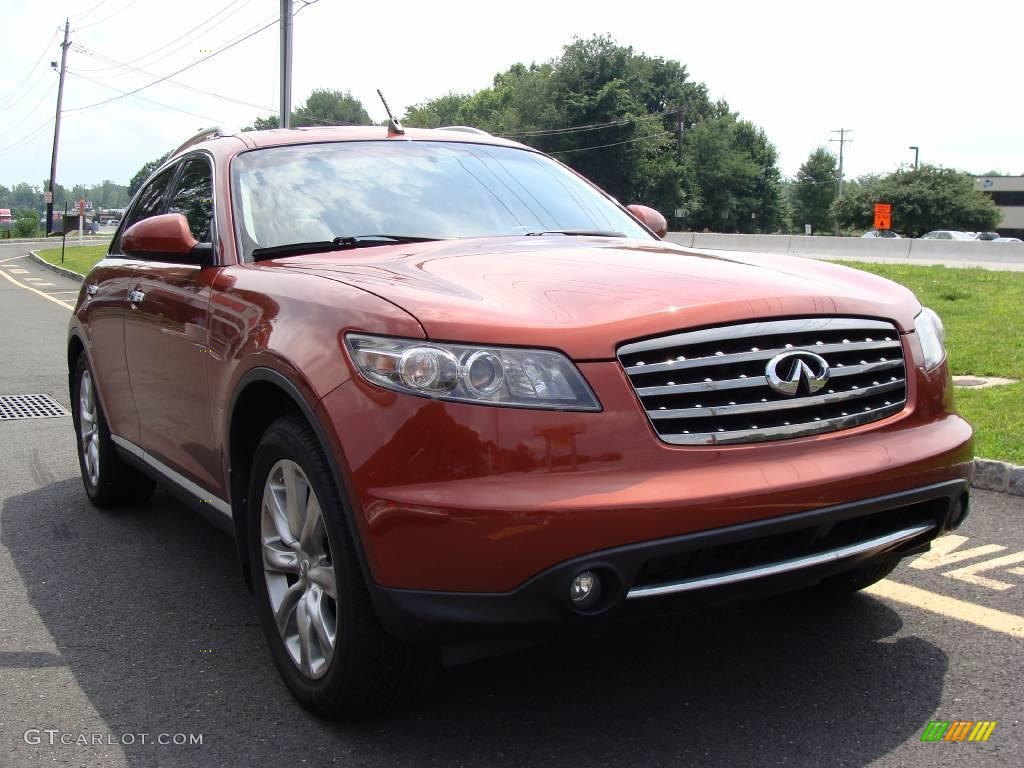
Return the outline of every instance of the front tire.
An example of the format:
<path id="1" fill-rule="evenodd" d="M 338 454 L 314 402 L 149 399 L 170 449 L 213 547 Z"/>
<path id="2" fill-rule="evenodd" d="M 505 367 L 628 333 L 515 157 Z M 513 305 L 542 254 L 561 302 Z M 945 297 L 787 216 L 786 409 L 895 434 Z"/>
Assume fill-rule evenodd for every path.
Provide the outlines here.
<path id="1" fill-rule="evenodd" d="M 152 496 L 155 486 L 153 480 L 121 459 L 112 440 L 88 361 L 83 351 L 77 359 L 72 380 L 72 412 L 81 473 L 86 492 L 94 506 L 106 509 L 122 506 L 143 504 Z"/>
<path id="2" fill-rule="evenodd" d="M 415 697 L 426 688 L 436 666 L 437 650 L 402 644 L 385 633 L 375 613 L 343 511 L 340 495 L 316 438 L 302 418 L 290 415 L 277 420 L 265 431 L 254 454 L 248 498 L 249 553 L 259 613 L 275 664 L 294 697 L 315 715 L 333 720 L 371 714 Z"/>

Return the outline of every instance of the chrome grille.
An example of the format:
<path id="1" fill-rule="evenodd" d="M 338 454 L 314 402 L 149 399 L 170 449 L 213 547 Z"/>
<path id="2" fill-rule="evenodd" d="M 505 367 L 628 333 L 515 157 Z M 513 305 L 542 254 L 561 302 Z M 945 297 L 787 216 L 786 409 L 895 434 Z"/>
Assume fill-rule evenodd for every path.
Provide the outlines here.
<path id="1" fill-rule="evenodd" d="M 659 437 L 668 444 L 703 445 L 758 442 L 830 432 L 879 420 L 902 410 L 906 402 L 906 375 L 901 337 L 893 324 L 877 320 L 848 318 L 812 318 L 739 324 L 680 333 L 621 346 L 616 353 Z M 795 396 L 779 393 L 769 386 L 765 367 L 777 355 L 801 350 L 813 353 L 825 359 L 829 368 L 828 384 L 812 395 L 803 384 Z"/>

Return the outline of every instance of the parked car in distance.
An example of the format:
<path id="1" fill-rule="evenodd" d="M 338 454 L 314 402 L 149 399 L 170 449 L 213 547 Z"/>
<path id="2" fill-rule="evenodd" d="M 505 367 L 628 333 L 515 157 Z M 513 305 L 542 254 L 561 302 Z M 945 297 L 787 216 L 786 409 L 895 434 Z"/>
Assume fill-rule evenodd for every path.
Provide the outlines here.
<path id="1" fill-rule="evenodd" d="M 416 695 L 433 675 L 441 647 L 532 641 L 555 633 L 599 631 L 613 620 L 801 589 L 838 599 L 886 577 L 903 557 L 921 553 L 967 517 L 973 457 L 971 427 L 956 412 L 941 320 L 903 286 L 848 267 L 774 254 L 712 254 L 664 242 L 664 218 L 643 206 L 626 207 L 562 164 L 529 147 L 485 134 L 391 126 L 202 133 L 183 144 L 142 184 L 103 258 L 86 277 L 69 324 L 67 355 L 74 427 L 84 491 L 97 507 L 138 506 L 151 496 L 155 479 L 235 537 L 242 576 L 250 587 L 273 661 L 295 698 L 318 716 L 340 718 L 378 711 Z"/>
<path id="2" fill-rule="evenodd" d="M 925 234 L 919 239 L 932 240 L 954 240 L 965 241 L 974 240 L 973 236 L 965 232 L 946 230 L 940 230 L 938 231 L 932 231 Z"/>
<path id="3" fill-rule="evenodd" d="M 975 236 L 975 240 L 988 241 L 992 241 L 996 240 L 1001 236 L 996 232 L 978 232 Z"/>
<path id="4" fill-rule="evenodd" d="M 860 237 L 864 238 L 885 239 L 900 239 L 900 235 L 892 230 L 869 230 Z"/>
<path id="5" fill-rule="evenodd" d="M 1014 237 L 999 237 L 991 242 L 1004 243 L 1021 243 L 1022 239 Z"/>

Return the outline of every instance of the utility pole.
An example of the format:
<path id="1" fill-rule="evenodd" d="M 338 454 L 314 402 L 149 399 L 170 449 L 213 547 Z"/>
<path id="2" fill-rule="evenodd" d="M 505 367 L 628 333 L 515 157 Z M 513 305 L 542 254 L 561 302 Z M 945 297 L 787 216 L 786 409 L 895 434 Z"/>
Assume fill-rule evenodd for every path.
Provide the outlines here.
<path id="1" fill-rule="evenodd" d="M 67 52 L 70 44 L 69 39 L 69 20 L 66 18 L 59 76 L 59 81 L 56 110 L 54 134 L 49 182 L 49 200 L 46 204 L 46 224 L 45 229 L 47 236 L 53 231 L 53 198 L 54 192 L 62 108 L 62 103 L 66 66 Z"/>
<path id="2" fill-rule="evenodd" d="M 844 151 L 845 143 L 852 142 L 852 139 L 849 139 L 845 136 L 854 130 L 842 128 L 831 132 L 840 134 L 840 139 L 830 139 L 830 142 L 837 142 L 840 144 L 838 169 L 838 180 L 837 199 L 841 200 L 843 196 L 844 158 Z M 839 234 L 839 226 L 838 221 L 835 224 L 834 233 L 837 237 Z"/>
<path id="3" fill-rule="evenodd" d="M 291 128 L 291 92 L 292 70 L 292 0 L 281 0 L 280 39 L 280 105 L 279 128 Z"/>
<path id="4" fill-rule="evenodd" d="M 914 167 L 915 170 L 918 170 L 919 164 L 919 146 L 910 146 L 909 149 L 913 150 L 915 154 Z"/>
<path id="5" fill-rule="evenodd" d="M 684 160 L 684 145 L 683 147 L 685 125 L 684 120 L 684 108 L 680 107 L 677 112 L 677 127 L 680 161 Z"/>

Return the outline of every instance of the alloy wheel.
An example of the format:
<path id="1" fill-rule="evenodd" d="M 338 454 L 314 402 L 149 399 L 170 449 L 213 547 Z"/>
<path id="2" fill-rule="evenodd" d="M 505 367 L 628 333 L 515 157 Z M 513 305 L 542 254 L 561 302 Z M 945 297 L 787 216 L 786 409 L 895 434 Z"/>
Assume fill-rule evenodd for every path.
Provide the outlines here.
<path id="1" fill-rule="evenodd" d="M 335 651 L 338 627 L 338 597 L 334 566 L 323 513 L 311 484 L 300 466 L 291 460 L 281 459 L 272 466 L 265 482 L 261 507 L 261 544 L 264 573 L 271 610 L 285 648 L 292 661 L 307 678 L 319 679 L 327 673 Z"/>
<path id="2" fill-rule="evenodd" d="M 79 432 L 81 444 L 83 462 L 88 480 L 91 486 L 95 487 L 99 485 L 100 463 L 100 457 L 99 434 L 96 399 L 90 372 L 87 368 L 82 374 L 79 386 Z"/>

